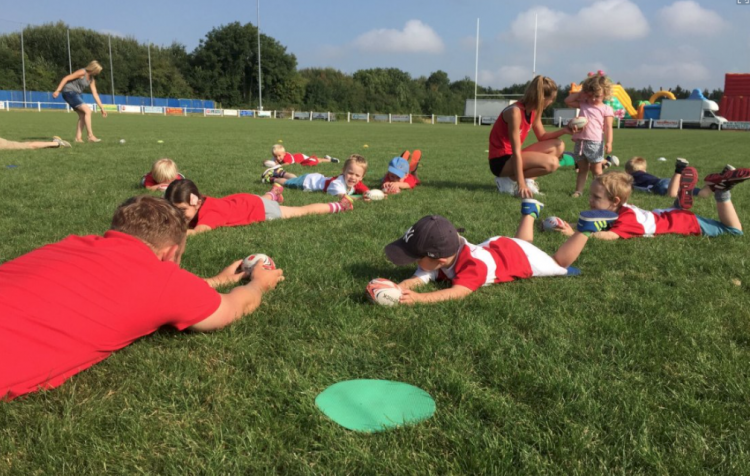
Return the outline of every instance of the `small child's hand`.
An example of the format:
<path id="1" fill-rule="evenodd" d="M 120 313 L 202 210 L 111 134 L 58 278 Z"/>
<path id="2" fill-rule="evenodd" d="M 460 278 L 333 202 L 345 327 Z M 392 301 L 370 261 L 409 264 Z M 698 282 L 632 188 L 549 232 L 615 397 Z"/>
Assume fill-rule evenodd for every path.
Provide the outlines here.
<path id="1" fill-rule="evenodd" d="M 411 290 L 406 289 L 402 289 L 402 293 L 399 300 L 399 304 L 409 305 L 413 305 L 420 301 L 420 294 Z"/>
<path id="2" fill-rule="evenodd" d="M 570 224 L 567 222 L 561 220 L 562 225 L 556 227 L 552 230 L 558 232 L 566 236 L 571 236 L 575 233 Z"/>

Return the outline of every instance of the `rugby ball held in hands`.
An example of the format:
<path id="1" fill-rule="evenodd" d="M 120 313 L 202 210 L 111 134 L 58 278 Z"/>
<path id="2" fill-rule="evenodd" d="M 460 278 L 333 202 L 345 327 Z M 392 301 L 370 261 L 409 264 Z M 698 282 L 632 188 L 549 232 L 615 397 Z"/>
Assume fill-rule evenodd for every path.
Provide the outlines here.
<path id="1" fill-rule="evenodd" d="M 584 128 L 586 125 L 588 121 L 585 117 L 581 116 L 579 116 L 570 120 L 568 124 L 571 128 L 574 127 L 578 128 L 579 130 Z"/>
<path id="2" fill-rule="evenodd" d="M 562 228 L 563 224 L 563 220 L 558 217 L 552 216 L 544 219 L 542 223 L 542 231 L 553 231 L 558 228 Z"/>
<path id="3" fill-rule="evenodd" d="M 380 278 L 376 278 L 369 282 L 366 289 L 369 299 L 376 304 L 386 306 L 392 306 L 397 305 L 402 294 L 401 289 L 393 282 L 389 280 Z"/>
<path id="4" fill-rule="evenodd" d="M 375 201 L 383 200 L 386 196 L 384 192 L 378 189 L 372 189 L 365 193 L 365 198 Z"/>
<path id="5" fill-rule="evenodd" d="M 255 266 L 259 263 L 261 264 L 263 268 L 270 270 L 276 269 L 274 261 L 268 256 L 264 254 L 259 253 L 257 254 L 253 254 L 245 258 L 242 263 L 241 267 L 242 271 L 249 275 L 251 274 Z"/>

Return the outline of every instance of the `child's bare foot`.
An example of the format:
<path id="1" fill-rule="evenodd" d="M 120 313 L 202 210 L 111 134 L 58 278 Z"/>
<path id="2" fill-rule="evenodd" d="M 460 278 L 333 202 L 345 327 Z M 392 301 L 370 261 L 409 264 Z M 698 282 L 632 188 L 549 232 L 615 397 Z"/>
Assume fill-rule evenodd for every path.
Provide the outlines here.
<path id="1" fill-rule="evenodd" d="M 89 136 L 88 138 L 88 142 L 92 142 L 96 143 L 97 142 L 101 142 L 101 139 L 97 138 L 94 136 Z"/>

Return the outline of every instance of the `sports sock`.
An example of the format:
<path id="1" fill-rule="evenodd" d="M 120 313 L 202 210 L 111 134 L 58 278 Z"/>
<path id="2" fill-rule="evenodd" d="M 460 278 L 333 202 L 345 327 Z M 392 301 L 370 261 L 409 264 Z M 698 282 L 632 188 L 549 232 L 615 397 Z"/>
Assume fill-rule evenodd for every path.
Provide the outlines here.
<path id="1" fill-rule="evenodd" d="M 714 195 L 716 202 L 726 202 L 731 200 L 731 191 L 729 190 L 714 190 Z"/>
<path id="2" fill-rule="evenodd" d="M 329 208 L 329 213 L 338 213 L 344 210 L 340 203 L 336 202 L 330 202 L 329 204 L 328 202 Z"/>

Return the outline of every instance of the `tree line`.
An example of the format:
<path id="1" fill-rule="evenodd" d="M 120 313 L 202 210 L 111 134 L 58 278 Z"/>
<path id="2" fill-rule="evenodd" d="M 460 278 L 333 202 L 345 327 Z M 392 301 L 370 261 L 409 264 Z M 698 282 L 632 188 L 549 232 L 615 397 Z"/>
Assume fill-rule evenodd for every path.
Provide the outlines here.
<path id="1" fill-rule="evenodd" d="M 261 73 L 262 101 L 265 109 L 295 109 L 300 110 L 463 115 L 465 99 L 474 98 L 474 81 L 467 77 L 451 82 L 446 72 L 439 70 L 425 77 L 412 78 L 410 74 L 395 68 L 363 69 L 349 75 L 333 68 L 307 68 L 297 70 L 297 58 L 274 38 L 261 33 Z M 254 25 L 235 22 L 210 30 L 191 53 L 182 44 L 174 43 L 169 46 L 150 45 L 152 86 L 154 97 L 198 98 L 214 100 L 223 107 L 242 108 L 257 108 L 259 104 L 258 52 L 257 29 Z M 73 70 L 84 66 L 96 58 L 104 68 L 97 81 L 97 90 L 104 95 L 112 94 L 112 78 L 116 95 L 150 96 L 148 63 L 149 47 L 132 37 L 111 37 L 113 68 L 109 66 L 110 60 L 108 35 L 83 28 L 70 28 L 62 22 L 29 27 L 23 30 L 27 90 L 53 91 L 62 77 L 69 73 L 67 39 L 69 31 Z M 0 34 L 0 89 L 22 89 L 21 33 Z M 527 84 L 515 84 L 501 89 L 477 86 L 478 94 L 510 95 L 523 93 Z M 650 88 L 639 89 L 625 88 L 635 102 L 648 99 L 654 91 Z M 564 107 L 563 100 L 570 86 L 562 86 L 554 107 Z M 678 86 L 672 90 L 679 99 L 691 93 Z M 722 90 L 703 93 L 718 101 Z"/>

